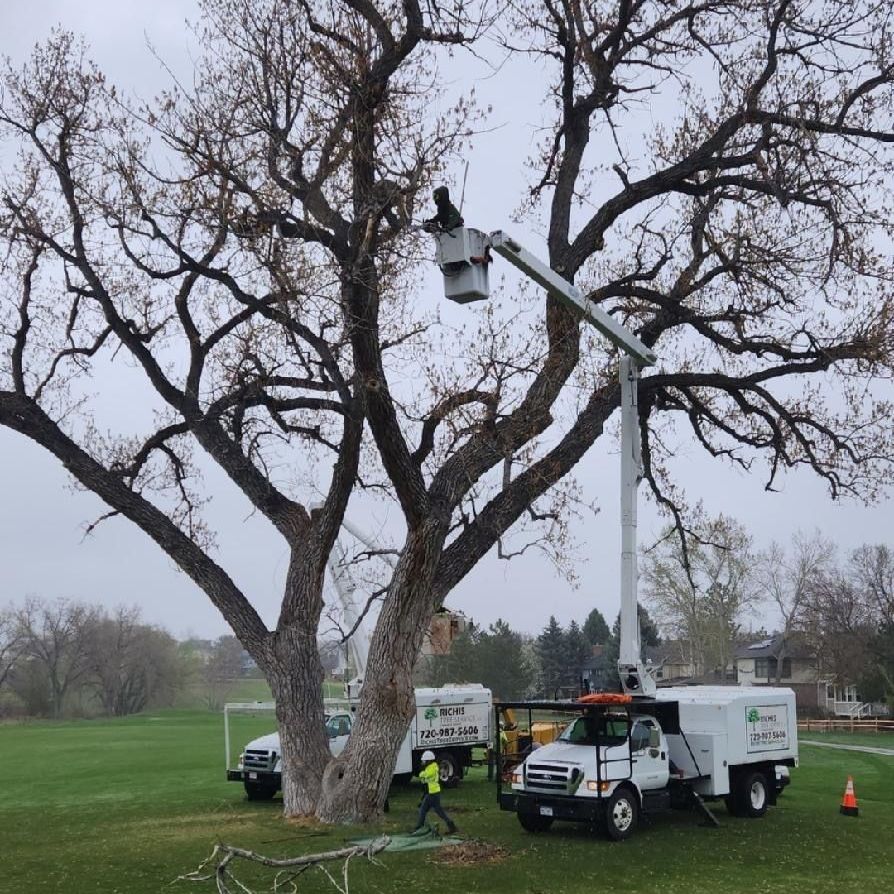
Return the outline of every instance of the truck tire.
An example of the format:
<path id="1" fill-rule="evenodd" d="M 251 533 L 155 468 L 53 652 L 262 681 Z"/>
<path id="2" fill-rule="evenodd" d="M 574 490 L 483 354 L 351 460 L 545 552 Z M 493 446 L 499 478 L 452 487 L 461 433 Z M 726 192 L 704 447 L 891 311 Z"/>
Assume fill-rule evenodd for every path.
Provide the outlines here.
<path id="1" fill-rule="evenodd" d="M 276 793 L 277 788 L 268 783 L 256 782 L 245 780 L 244 785 L 247 799 L 251 801 L 267 801 L 272 800 Z"/>
<path id="2" fill-rule="evenodd" d="M 440 751 L 436 751 L 436 759 L 438 764 L 440 784 L 446 788 L 453 788 L 457 786 L 462 778 L 462 769 L 459 761 L 454 753 L 448 750 Z"/>
<path id="3" fill-rule="evenodd" d="M 639 809 L 637 794 L 627 786 L 621 786 L 616 789 L 605 805 L 605 830 L 607 835 L 611 840 L 618 841 L 623 840 L 630 836 L 637 826 Z"/>
<path id="4" fill-rule="evenodd" d="M 532 833 L 538 833 L 546 831 L 550 828 L 553 822 L 553 818 L 531 813 L 523 813 L 519 812 L 517 815 L 519 823 L 525 831 Z"/>
<path id="5" fill-rule="evenodd" d="M 735 816 L 751 818 L 758 818 L 763 816 L 766 812 L 770 802 L 769 784 L 765 772 L 756 770 L 737 774 L 733 788 L 726 800 L 728 811 Z"/>

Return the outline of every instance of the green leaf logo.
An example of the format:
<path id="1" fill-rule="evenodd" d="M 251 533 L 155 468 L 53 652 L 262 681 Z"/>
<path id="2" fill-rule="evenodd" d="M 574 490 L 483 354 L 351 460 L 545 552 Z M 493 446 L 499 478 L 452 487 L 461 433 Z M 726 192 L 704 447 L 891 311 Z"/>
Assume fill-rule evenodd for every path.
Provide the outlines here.
<path id="1" fill-rule="evenodd" d="M 747 719 L 748 722 L 755 723 L 759 722 L 760 718 L 760 711 L 756 708 L 752 708 L 748 710 Z"/>
<path id="2" fill-rule="evenodd" d="M 438 715 L 438 711 L 434 708 L 430 707 L 425 710 L 424 714 L 424 718 L 429 721 L 435 719 Z"/>

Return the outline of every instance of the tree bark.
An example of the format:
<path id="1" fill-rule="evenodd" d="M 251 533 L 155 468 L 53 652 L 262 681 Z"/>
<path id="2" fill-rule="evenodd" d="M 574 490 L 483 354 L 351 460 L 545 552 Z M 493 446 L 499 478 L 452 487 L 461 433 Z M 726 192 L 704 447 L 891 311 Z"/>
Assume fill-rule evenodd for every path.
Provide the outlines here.
<path id="1" fill-rule="evenodd" d="M 264 670 L 274 698 L 282 753 L 282 779 L 283 811 L 286 816 L 313 815 L 318 803 L 323 772 L 330 757 L 325 727 L 322 697 L 323 669 L 319 658 L 315 630 L 307 632 L 294 626 L 275 633 L 270 650 L 271 654 Z"/>

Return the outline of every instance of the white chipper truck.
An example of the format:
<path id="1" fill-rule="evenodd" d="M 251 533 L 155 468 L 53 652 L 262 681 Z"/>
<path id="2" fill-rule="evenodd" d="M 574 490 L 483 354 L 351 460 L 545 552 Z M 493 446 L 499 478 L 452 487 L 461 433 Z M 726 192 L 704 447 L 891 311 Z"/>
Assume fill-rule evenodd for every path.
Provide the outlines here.
<path id="1" fill-rule="evenodd" d="M 658 808 L 699 806 L 714 821 L 703 801 L 724 798 L 730 814 L 746 817 L 762 817 L 789 777 L 782 767 L 798 765 L 794 692 L 786 688 L 695 686 L 656 690 L 655 698 L 609 694 L 571 703 L 542 702 L 499 705 L 497 713 L 511 706 L 517 718 L 525 708 L 529 711 L 529 729 L 534 715 L 566 718 L 570 721 L 556 741 L 530 751 L 522 762 L 500 775 L 500 808 L 515 812 L 522 827 L 531 832 L 546 831 L 557 818 L 601 826 L 614 841 L 628 837 L 635 829 L 641 814 Z"/>
<path id="2" fill-rule="evenodd" d="M 622 474 L 621 489 L 621 599 L 619 673 L 622 692 L 590 696 L 579 702 L 506 703 L 497 708 L 498 718 L 508 707 L 517 716 L 528 708 L 528 730 L 533 732 L 535 719 L 549 723 L 570 720 L 558 739 L 538 748 L 533 736 L 528 737 L 528 753 L 511 755 L 508 765 L 498 753 L 499 804 L 516 813 L 524 829 L 541 832 L 557 818 L 603 824 L 611 839 L 625 838 L 633 831 L 642 810 L 663 802 L 676 807 L 695 803 L 714 821 L 703 799 L 724 798 L 732 814 L 760 817 L 788 779 L 787 767 L 798 765 L 795 696 L 791 689 L 754 687 L 688 687 L 658 690 L 652 668 L 642 661 L 637 606 L 636 532 L 637 487 L 642 476 L 637 395 L 640 370 L 657 362 L 654 351 L 612 316 L 501 230 L 488 234 L 458 226 L 435 226 L 430 227 L 438 242 L 437 260 L 444 276 L 445 296 L 459 303 L 487 299 L 490 252 L 497 253 L 600 331 L 619 351 Z"/>
<path id="3" fill-rule="evenodd" d="M 394 775 L 400 781 L 406 781 L 420 770 L 420 756 L 426 749 L 435 752 L 442 784 L 449 787 L 457 784 L 472 761 L 472 747 L 486 746 L 491 742 L 490 727 L 492 712 L 492 698 L 490 690 L 476 683 L 436 688 L 420 688 L 415 690 L 416 709 L 398 754 Z M 242 782 L 249 800 L 270 800 L 281 787 L 281 753 L 279 733 L 272 733 L 249 742 L 242 751 L 236 768 L 227 770 L 227 780 Z M 339 706 L 330 705 L 327 709 L 326 727 L 332 753 L 337 756 L 345 747 L 353 725 L 355 703 L 346 701 Z"/>

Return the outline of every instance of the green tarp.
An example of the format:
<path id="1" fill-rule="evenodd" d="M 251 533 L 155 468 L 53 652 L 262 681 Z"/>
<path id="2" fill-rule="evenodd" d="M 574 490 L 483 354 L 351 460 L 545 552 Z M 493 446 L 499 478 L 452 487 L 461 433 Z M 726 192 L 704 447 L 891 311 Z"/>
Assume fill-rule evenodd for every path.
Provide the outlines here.
<path id="1" fill-rule="evenodd" d="M 397 852 L 428 849 L 449 845 L 460 844 L 463 840 L 455 837 L 443 837 L 438 833 L 437 828 L 426 826 L 419 830 L 411 833 L 389 835 L 390 842 L 384 850 L 388 852 Z M 358 846 L 367 847 L 374 841 L 380 840 L 381 836 L 367 839 L 352 839 L 349 844 Z"/>

